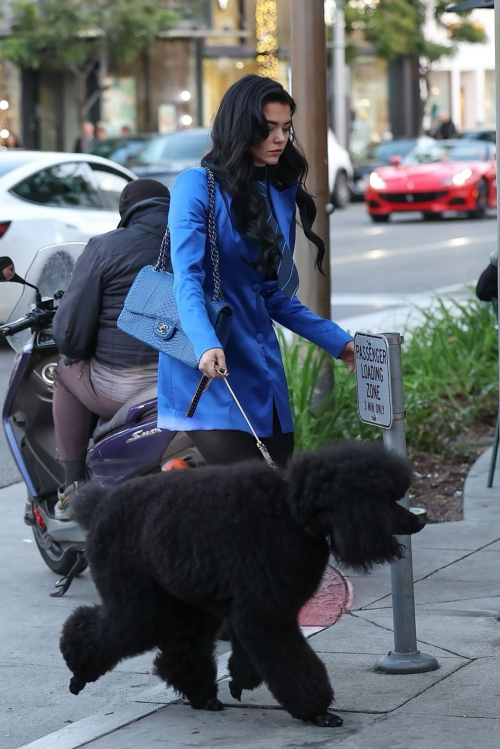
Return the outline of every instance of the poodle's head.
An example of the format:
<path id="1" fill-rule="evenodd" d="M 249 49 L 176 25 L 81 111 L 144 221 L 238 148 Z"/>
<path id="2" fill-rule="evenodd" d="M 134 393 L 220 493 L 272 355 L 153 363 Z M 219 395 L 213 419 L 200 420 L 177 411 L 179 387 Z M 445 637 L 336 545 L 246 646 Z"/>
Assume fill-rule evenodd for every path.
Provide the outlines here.
<path id="1" fill-rule="evenodd" d="M 379 443 L 346 443 L 336 446 L 324 447 L 310 453 L 297 454 L 291 461 L 286 473 L 290 506 L 294 520 L 312 537 L 328 537 L 333 556 L 347 567 L 367 571 L 375 564 L 392 561 L 402 556 L 402 548 L 395 536 L 414 534 L 423 528 L 425 521 L 398 504 L 410 486 L 411 471 L 407 461 L 383 448 Z"/>

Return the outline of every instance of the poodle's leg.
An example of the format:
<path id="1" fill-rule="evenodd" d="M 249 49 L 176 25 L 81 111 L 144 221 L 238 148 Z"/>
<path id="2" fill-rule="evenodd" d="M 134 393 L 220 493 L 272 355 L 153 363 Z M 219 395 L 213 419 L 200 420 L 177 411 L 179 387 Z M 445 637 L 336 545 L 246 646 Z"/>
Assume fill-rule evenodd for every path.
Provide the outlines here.
<path id="1" fill-rule="evenodd" d="M 131 580 L 132 587 L 127 593 L 121 587 L 107 594 L 105 605 L 83 606 L 76 609 L 64 623 L 60 643 L 60 650 L 69 668 L 74 675 L 70 683 L 70 691 L 76 695 L 82 690 L 87 682 L 95 681 L 125 658 L 140 654 L 154 648 L 156 644 L 155 620 L 158 615 L 159 595 L 148 580 Z"/>
<path id="2" fill-rule="evenodd" d="M 241 696 L 243 689 L 249 690 L 253 690 L 260 686 L 262 682 L 262 678 L 248 657 L 236 635 L 232 632 L 231 638 L 232 644 L 232 653 L 229 660 L 229 671 L 231 678 L 229 685 L 230 692 L 233 698 L 241 702 Z"/>
<path id="3" fill-rule="evenodd" d="M 203 709 L 214 711 L 223 709 L 223 705 L 217 698 L 217 686 L 216 681 L 217 671 L 214 656 L 215 639 L 221 624 L 220 619 L 201 609 L 175 600 L 175 605 L 170 606 L 158 634 L 157 643 L 160 651 L 155 660 L 155 673 L 186 698 L 194 709 Z"/>
<path id="4" fill-rule="evenodd" d="M 311 721 L 320 726 L 337 726 L 342 724 L 342 719 L 328 710 L 334 695 L 325 666 L 304 638 L 295 617 L 285 619 L 277 614 L 270 613 L 266 616 L 247 612 L 237 621 L 231 621 L 237 637 L 267 684 L 272 693 L 278 701 L 292 716 L 305 721 Z"/>

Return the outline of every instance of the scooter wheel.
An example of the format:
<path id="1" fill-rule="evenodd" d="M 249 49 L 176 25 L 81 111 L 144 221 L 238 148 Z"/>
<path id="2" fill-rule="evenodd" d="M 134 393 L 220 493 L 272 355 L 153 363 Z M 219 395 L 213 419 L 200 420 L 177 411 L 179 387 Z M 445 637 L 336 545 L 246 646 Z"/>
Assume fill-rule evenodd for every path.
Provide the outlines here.
<path id="1" fill-rule="evenodd" d="M 41 537 L 42 532 L 37 526 L 33 526 L 33 535 L 39 551 L 46 565 L 55 573 L 60 576 L 66 576 L 74 565 L 77 558 L 77 552 L 72 550 L 63 551 L 57 543 L 53 541 L 49 546 Z M 81 571 L 83 572 L 87 565 Z"/>

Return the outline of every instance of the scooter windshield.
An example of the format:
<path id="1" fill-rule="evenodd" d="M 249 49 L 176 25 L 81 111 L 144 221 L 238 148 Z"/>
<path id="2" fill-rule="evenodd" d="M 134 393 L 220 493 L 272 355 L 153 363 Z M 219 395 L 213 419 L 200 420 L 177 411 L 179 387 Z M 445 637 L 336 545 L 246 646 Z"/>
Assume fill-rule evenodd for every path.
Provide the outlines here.
<path id="1" fill-rule="evenodd" d="M 36 254 L 24 279 L 38 288 L 43 299 L 52 298 L 57 291 L 65 291 L 68 284 L 75 264 L 86 245 L 85 241 L 50 245 L 40 249 Z M 26 315 L 36 304 L 36 291 L 32 288 L 24 285 L 22 295 L 10 314 L 8 322 L 20 319 Z M 29 330 L 7 337 L 7 341 L 15 351 L 20 351 L 32 339 L 33 335 Z"/>

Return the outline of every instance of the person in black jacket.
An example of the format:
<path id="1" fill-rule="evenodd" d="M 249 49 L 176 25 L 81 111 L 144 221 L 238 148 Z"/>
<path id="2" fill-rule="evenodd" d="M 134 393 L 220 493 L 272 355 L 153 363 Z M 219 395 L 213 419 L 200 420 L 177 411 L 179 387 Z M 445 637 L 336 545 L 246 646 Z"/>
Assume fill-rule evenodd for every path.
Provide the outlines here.
<path id="1" fill-rule="evenodd" d="M 482 273 L 478 281 L 476 288 L 476 295 L 479 300 L 487 302 L 498 303 L 498 253 L 495 249 L 490 255 L 490 263 Z"/>
<path id="2" fill-rule="evenodd" d="M 438 139 L 449 139 L 453 138 L 457 136 L 457 129 L 450 116 L 444 113 L 441 116 L 441 124 L 438 129 L 435 137 Z"/>
<path id="3" fill-rule="evenodd" d="M 168 189 L 155 180 L 145 178 L 132 181 L 124 188 L 119 205 L 121 220 L 116 230 L 91 238 L 76 264 L 69 284 L 54 319 L 53 328 L 54 338 L 64 357 L 56 368 L 53 405 L 57 455 L 65 469 L 65 485 L 61 487 L 55 513 L 56 519 L 67 520 L 73 516 L 67 500 L 85 477 L 85 458 L 95 414 L 109 420 L 125 402 L 141 390 L 157 385 L 158 352 L 117 329 L 117 321 L 129 289 L 141 268 L 156 261 L 166 228 L 170 197 Z"/>

